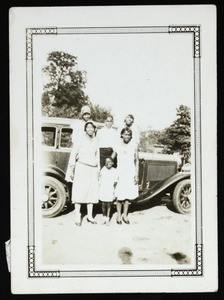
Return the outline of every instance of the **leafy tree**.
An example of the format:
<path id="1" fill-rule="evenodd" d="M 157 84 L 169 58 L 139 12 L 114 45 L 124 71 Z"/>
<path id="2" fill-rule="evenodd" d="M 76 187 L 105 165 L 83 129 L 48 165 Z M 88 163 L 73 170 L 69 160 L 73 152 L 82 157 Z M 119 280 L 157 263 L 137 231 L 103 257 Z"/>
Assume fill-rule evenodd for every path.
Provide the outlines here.
<path id="1" fill-rule="evenodd" d="M 190 109 L 189 107 L 184 105 L 180 105 L 177 109 L 177 118 L 170 127 L 166 128 L 165 132 L 163 137 L 159 139 L 159 142 L 163 144 L 165 146 L 163 150 L 163 153 L 167 153 L 172 154 L 175 152 L 177 152 L 186 159 L 190 158 L 191 153 L 190 149 L 191 145 L 191 120 Z"/>
<path id="2" fill-rule="evenodd" d="M 158 153 L 162 151 L 163 146 L 159 141 L 164 135 L 164 131 L 157 130 L 153 130 L 149 128 L 145 130 L 140 132 L 140 140 L 139 151 L 143 152 L 154 153 Z"/>
<path id="3" fill-rule="evenodd" d="M 42 95 L 42 113 L 44 116 L 55 117 L 78 118 L 80 117 L 80 113 L 82 105 L 89 105 L 91 108 L 93 120 L 101 122 L 105 119 L 107 115 L 111 113 L 111 109 L 92 104 L 88 97 L 84 91 L 86 85 L 87 79 L 86 80 L 87 75 L 85 71 L 81 71 L 77 69 L 77 57 L 61 51 L 54 51 L 50 53 L 49 52 L 47 60 L 48 64 L 42 69 L 43 73 L 48 76 L 48 83 L 44 87 L 44 91 Z"/>
<path id="4" fill-rule="evenodd" d="M 91 116 L 92 114 L 91 118 L 95 121 L 100 122 L 104 122 L 104 120 L 108 117 L 106 116 L 111 115 L 111 109 L 109 108 L 103 107 L 97 104 L 95 105 L 91 103 L 89 104 L 91 108 Z"/>
<path id="5" fill-rule="evenodd" d="M 44 87 L 44 92 L 42 96 L 42 111 L 44 115 L 62 117 L 60 116 L 71 118 L 77 117 L 80 110 L 82 106 L 88 103 L 88 98 L 85 94 L 83 90 L 85 88 L 86 80 L 86 72 L 77 70 L 77 57 L 61 51 L 54 51 L 49 53 L 47 59 L 48 63 L 42 70 L 44 74 L 46 74 L 49 79 L 48 83 Z"/>

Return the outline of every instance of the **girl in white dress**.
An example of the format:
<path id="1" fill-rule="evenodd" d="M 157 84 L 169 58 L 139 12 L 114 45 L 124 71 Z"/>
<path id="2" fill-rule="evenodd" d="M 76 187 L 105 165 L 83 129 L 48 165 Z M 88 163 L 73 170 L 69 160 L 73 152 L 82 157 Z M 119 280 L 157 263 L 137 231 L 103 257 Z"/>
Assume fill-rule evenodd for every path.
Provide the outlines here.
<path id="1" fill-rule="evenodd" d="M 136 143 L 131 141 L 132 137 L 132 133 L 131 129 L 127 128 L 123 128 L 121 131 L 121 139 L 119 143 L 114 147 L 114 151 L 111 158 L 114 158 L 117 153 L 118 168 L 117 166 L 118 178 L 118 182 L 115 193 L 117 199 L 116 203 L 117 211 L 117 223 L 120 224 L 122 223 L 121 212 L 123 205 L 123 220 L 126 224 L 130 224 L 130 223 L 127 217 L 128 214 L 128 210 L 130 202 L 129 201 L 133 200 L 138 197 L 139 192 L 138 189 L 138 174 L 139 164 L 138 151 Z"/>
<path id="2" fill-rule="evenodd" d="M 93 218 L 92 213 L 93 208 L 93 204 L 98 203 L 98 183 L 99 161 L 99 150 L 97 138 L 95 137 L 96 125 L 91 121 L 87 121 L 84 127 L 85 134 L 81 135 L 78 141 L 74 144 L 70 157 L 67 171 L 65 179 L 68 181 L 74 181 L 72 189 L 72 201 L 75 205 L 76 225 L 79 226 L 81 225 L 81 213 L 80 215 L 81 204 L 87 204 L 87 221 L 91 222 L 92 224 L 96 224 L 96 222 Z"/>
<path id="3" fill-rule="evenodd" d="M 103 224 L 109 225 L 111 206 L 111 205 L 114 199 L 115 195 L 114 193 L 118 178 L 117 175 L 117 171 L 113 166 L 113 160 L 110 156 L 105 159 L 105 164 L 103 168 L 102 168 L 100 172 L 99 189 L 99 199 L 102 203 L 102 209 L 103 217 L 104 221 Z"/>

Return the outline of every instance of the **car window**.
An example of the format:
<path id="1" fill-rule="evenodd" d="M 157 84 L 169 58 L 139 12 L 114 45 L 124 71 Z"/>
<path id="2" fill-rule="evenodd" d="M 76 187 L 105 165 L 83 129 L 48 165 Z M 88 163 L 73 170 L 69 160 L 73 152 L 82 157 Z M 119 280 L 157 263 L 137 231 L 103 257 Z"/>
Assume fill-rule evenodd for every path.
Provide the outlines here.
<path id="1" fill-rule="evenodd" d="M 54 127 L 42 127 L 42 145 L 44 145 L 54 147 L 55 145 L 56 128 Z"/>
<path id="2" fill-rule="evenodd" d="M 72 129 L 68 128 L 62 128 L 61 133 L 61 139 L 60 146 L 64 148 L 71 148 L 72 146 Z"/>

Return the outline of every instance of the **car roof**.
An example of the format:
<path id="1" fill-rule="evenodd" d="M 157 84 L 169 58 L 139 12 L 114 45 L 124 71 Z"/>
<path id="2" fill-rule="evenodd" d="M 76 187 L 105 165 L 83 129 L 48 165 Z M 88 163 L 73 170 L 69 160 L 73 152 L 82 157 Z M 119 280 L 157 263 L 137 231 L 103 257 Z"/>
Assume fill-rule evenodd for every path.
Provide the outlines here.
<path id="1" fill-rule="evenodd" d="M 78 124 L 84 121 L 78 119 L 55 117 L 42 117 L 42 125 L 70 125 L 72 127 L 76 125 L 74 124 Z M 97 126 L 98 127 L 102 127 L 103 125 L 104 124 L 99 122 L 93 121 Z"/>
<path id="2" fill-rule="evenodd" d="M 42 117 L 42 124 L 43 126 L 56 125 L 67 125 L 73 128 L 76 128 L 74 127 L 84 121 L 78 119 L 55 117 Z M 95 121 L 93 121 L 95 125 L 96 125 L 98 129 L 103 127 L 105 126 L 104 123 L 99 122 Z M 115 125 L 111 126 L 115 129 L 117 129 L 117 126 L 113 126 Z M 91 121 L 90 119 L 89 121 Z"/>

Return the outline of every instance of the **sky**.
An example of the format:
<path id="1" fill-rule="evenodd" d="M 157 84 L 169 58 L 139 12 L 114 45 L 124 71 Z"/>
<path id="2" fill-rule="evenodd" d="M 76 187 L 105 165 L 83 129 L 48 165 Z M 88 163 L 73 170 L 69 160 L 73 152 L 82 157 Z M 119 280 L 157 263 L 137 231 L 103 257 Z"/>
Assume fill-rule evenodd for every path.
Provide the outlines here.
<path id="1" fill-rule="evenodd" d="M 182 104 L 193 108 L 194 99 L 193 76 L 193 55 L 192 36 L 190 35 L 159 33 L 161 34 L 118 34 L 70 35 L 35 36 L 34 43 L 34 95 L 35 101 L 40 101 L 43 90 L 44 77 L 40 69 L 47 64 L 47 54 L 53 51 L 63 51 L 78 57 L 78 69 L 87 72 L 87 82 L 85 91 L 92 102 L 112 109 L 116 125 L 121 125 L 126 115 L 130 113 L 134 115 L 136 125 L 143 129 L 147 127 L 158 130 L 168 127 L 176 118 L 176 108 Z"/>

